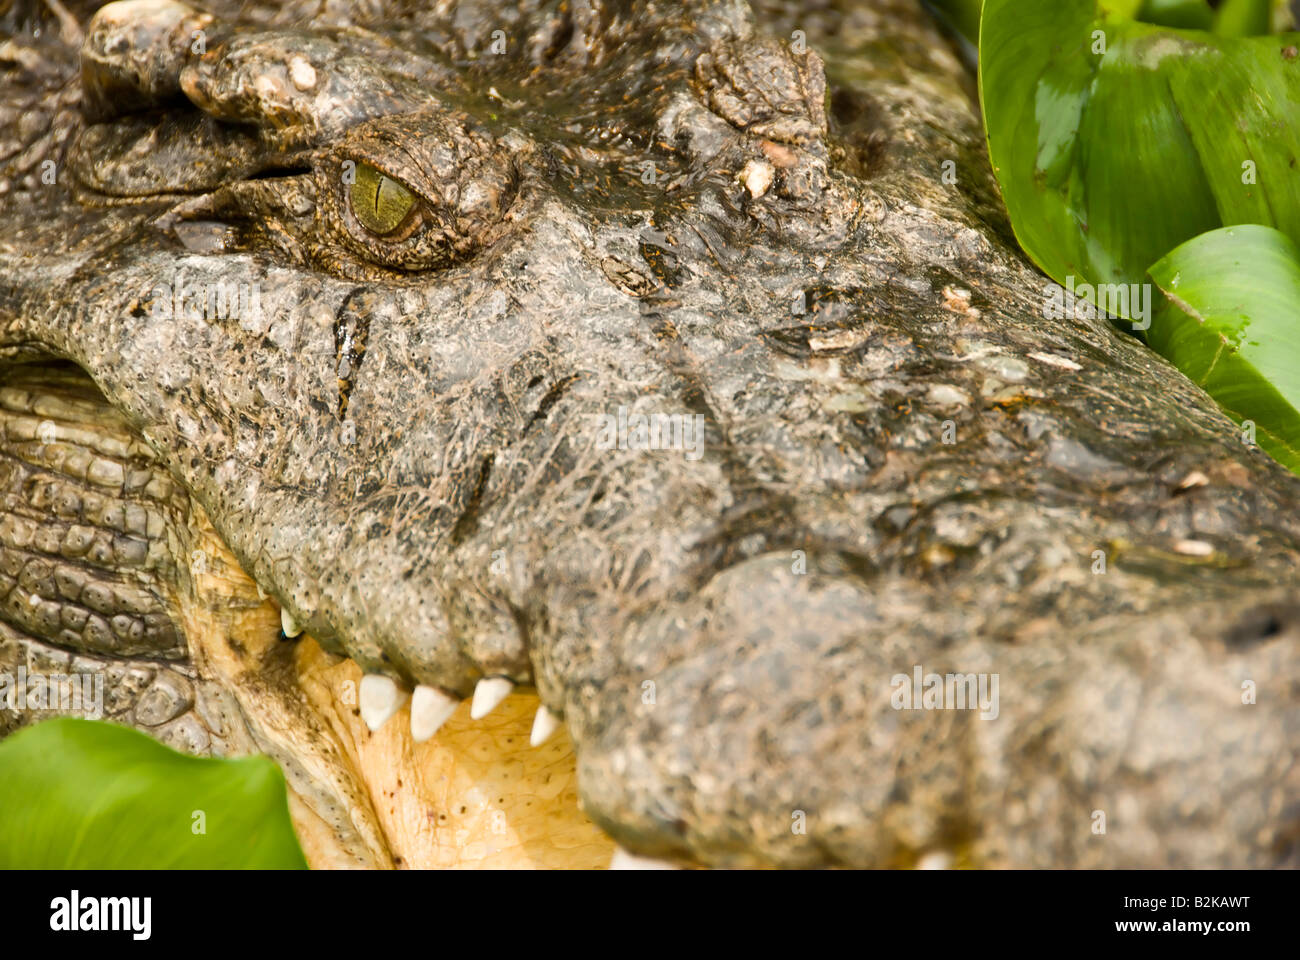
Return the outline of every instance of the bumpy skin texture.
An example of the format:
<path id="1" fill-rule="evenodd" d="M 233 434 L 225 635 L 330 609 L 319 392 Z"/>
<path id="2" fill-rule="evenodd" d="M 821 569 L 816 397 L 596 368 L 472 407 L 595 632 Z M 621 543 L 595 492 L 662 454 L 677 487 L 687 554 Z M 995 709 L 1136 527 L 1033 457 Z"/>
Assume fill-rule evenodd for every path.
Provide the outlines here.
<path id="1" fill-rule="evenodd" d="M 521 2 L 515 4 L 212 4 L 206 53 L 159 53 L 185 97 L 87 129 L 76 110 L 75 51 L 17 35 L 4 59 L 6 126 L 0 221 L 0 349 L 15 362 L 57 356 L 79 364 L 203 509 L 244 568 L 319 639 L 367 669 L 467 697 L 483 675 L 534 685 L 575 739 L 585 811 L 635 853 L 713 865 L 889 865 L 941 848 L 979 866 L 1296 865 L 1298 856 L 1300 483 L 1250 446 L 1198 388 L 1105 321 L 1043 319 L 1043 278 L 1017 253 L 999 207 L 961 67 L 913 3 Z M 348 219 L 345 161 L 376 164 L 420 196 L 434 231 L 385 244 Z M 999 674 L 1000 713 L 893 710 L 891 677 L 924 671 Z M 598 418 L 619 411 L 704 416 L 704 455 L 600 448 Z M 154 315 L 175 284 L 258 284 L 261 311 L 234 319 Z M 127 108 L 170 83 L 96 65 L 94 82 L 135 89 Z M 766 163 L 771 189 L 736 179 Z M 60 170 L 56 185 L 39 182 L 44 158 Z M 131 34 L 171 44 L 163 28 Z"/>
<path id="2" fill-rule="evenodd" d="M 0 586 L 5 602 L 0 624 L 0 670 L 13 676 L 21 665 L 32 675 L 87 673 L 104 677 L 102 712 L 106 717 L 142 728 L 167 744 L 189 752 L 232 751 L 251 745 L 230 698 L 214 685 L 201 681 L 190 663 L 170 585 L 179 577 L 171 532 L 187 522 L 188 499 L 113 410 L 107 410 L 79 370 L 19 367 L 8 371 L 0 388 L 0 498 Z M 19 719 L 0 711 L 0 731 L 7 732 Z"/>

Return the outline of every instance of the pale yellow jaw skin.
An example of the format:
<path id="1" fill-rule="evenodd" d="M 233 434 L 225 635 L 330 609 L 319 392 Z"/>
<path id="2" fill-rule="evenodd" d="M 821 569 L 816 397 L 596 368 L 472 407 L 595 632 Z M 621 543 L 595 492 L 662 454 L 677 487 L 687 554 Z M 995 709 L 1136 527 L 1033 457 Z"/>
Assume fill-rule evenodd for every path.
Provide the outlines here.
<path id="1" fill-rule="evenodd" d="M 613 855 L 613 843 L 579 811 L 574 751 L 563 728 L 539 748 L 528 745 L 531 726 L 540 701 L 532 694 L 513 694 L 482 720 L 471 720 L 466 700 L 430 741 L 417 745 L 410 736 L 409 703 L 373 734 L 367 729 L 355 705 L 362 672 L 352 661 L 330 656 L 309 639 L 299 643 L 296 659 L 302 691 L 332 729 L 365 786 L 396 866 L 410 868 L 605 868 Z"/>
<path id="2" fill-rule="evenodd" d="M 562 726 L 543 746 L 530 747 L 530 730 L 540 702 L 533 694 L 513 694 L 480 721 L 471 719 L 467 700 L 428 742 L 416 744 L 410 734 L 409 701 L 374 734 L 363 723 L 357 703 L 362 672 L 352 661 L 326 653 L 307 635 L 291 644 L 279 642 L 280 612 L 243 571 L 197 508 L 187 531 L 192 546 L 210 559 L 177 598 L 196 668 L 234 694 L 261 749 L 275 757 L 286 772 L 295 827 L 309 864 L 315 868 L 603 868 L 609 865 L 615 845 L 579 810 L 574 752 Z"/>

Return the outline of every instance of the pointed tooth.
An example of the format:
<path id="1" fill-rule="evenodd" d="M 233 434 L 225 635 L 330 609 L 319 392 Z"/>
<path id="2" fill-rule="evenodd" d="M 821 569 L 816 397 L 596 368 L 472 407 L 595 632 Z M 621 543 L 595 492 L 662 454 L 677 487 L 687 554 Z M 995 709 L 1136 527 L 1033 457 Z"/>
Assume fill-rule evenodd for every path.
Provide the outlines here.
<path id="1" fill-rule="evenodd" d="M 401 708 L 406 695 L 391 678 L 380 674 L 366 674 L 361 681 L 359 695 L 361 717 L 372 732 L 376 731 Z"/>
<path id="2" fill-rule="evenodd" d="M 667 861 L 638 856 L 630 853 L 620 847 L 616 847 L 609 866 L 609 870 L 674 870 L 680 868 Z"/>
<path id="3" fill-rule="evenodd" d="M 503 701 L 513 688 L 513 682 L 503 677 L 492 677 L 479 680 L 474 693 L 471 708 L 471 718 L 476 720 L 484 717 Z"/>
<path id="4" fill-rule="evenodd" d="M 550 739 L 558 727 L 559 722 L 555 715 L 549 711 L 546 706 L 542 704 L 537 711 L 535 717 L 530 736 L 530 745 L 534 747 L 540 746 Z"/>
<path id="5" fill-rule="evenodd" d="M 298 637 L 303 632 L 301 627 L 297 623 L 287 609 L 282 607 L 281 614 L 282 629 L 286 637 L 293 638 Z"/>
<path id="6" fill-rule="evenodd" d="M 921 856 L 916 863 L 916 870 L 945 870 L 952 869 L 954 859 L 951 853 L 941 850 L 933 850 Z"/>
<path id="7" fill-rule="evenodd" d="M 454 712 L 459 705 L 459 701 L 430 686 L 418 685 L 413 693 L 410 711 L 411 732 L 413 740 L 418 743 L 422 743 L 430 739 Z"/>

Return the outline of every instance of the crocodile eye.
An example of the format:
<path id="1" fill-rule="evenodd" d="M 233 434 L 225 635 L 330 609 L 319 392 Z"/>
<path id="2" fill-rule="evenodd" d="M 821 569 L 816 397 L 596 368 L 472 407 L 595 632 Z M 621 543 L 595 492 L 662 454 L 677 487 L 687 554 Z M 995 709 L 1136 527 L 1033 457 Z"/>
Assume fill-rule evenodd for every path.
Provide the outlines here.
<path id="1" fill-rule="evenodd" d="M 378 236 L 385 236 L 392 233 L 402 225 L 416 205 L 416 196 L 400 183 L 367 164 L 358 162 L 350 194 L 352 211 L 357 220 L 368 230 Z"/>

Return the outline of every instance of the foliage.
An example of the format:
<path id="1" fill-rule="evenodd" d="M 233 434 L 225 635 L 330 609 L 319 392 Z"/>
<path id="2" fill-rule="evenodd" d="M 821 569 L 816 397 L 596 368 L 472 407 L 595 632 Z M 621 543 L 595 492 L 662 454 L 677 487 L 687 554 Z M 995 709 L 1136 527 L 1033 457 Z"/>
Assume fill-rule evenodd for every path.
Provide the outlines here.
<path id="1" fill-rule="evenodd" d="M 207 759 L 179 754 L 139 732 L 118 725 L 61 717 L 21 730 L 0 744 L 0 868 L 75 869 L 302 869 L 307 866 L 292 829 L 283 777 L 271 758 Z"/>
<path id="2" fill-rule="evenodd" d="M 1163 295 L 1153 317 L 1135 315 L 1119 297 L 1093 301 L 1145 331 L 1149 343 L 1205 388 L 1232 417 L 1255 424 L 1260 445 L 1288 467 L 1300 473 L 1300 347 L 1292 285 L 1300 264 L 1295 258 L 1300 234 L 1300 128 L 1293 121 L 1300 107 L 1300 35 L 1260 34 L 1273 26 L 1279 12 L 1269 0 L 1226 0 L 1215 9 L 1203 0 L 985 0 L 979 34 L 980 92 L 990 156 L 1016 235 L 1025 252 L 1057 283 L 1101 292 L 1153 283 Z M 1272 230 L 1222 230 L 1247 223 Z"/>

